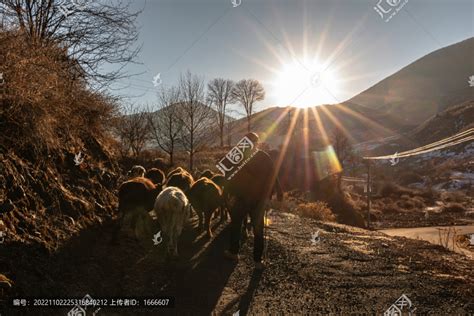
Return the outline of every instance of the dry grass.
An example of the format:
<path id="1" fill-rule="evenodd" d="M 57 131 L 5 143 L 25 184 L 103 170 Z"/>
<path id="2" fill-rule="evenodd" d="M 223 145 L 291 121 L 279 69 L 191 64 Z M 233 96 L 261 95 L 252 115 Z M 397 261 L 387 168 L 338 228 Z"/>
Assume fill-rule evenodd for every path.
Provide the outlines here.
<path id="1" fill-rule="evenodd" d="M 443 205 L 442 211 L 448 213 L 463 213 L 467 212 L 467 209 L 460 203 L 450 203 L 444 206 Z"/>
<path id="2" fill-rule="evenodd" d="M 439 235 L 438 243 L 444 247 L 446 248 L 454 251 L 457 239 L 456 236 L 457 236 L 457 232 L 455 227 L 449 227 L 447 228 L 438 228 L 438 237 Z M 451 248 L 450 246 L 451 243 Z"/>
<path id="3" fill-rule="evenodd" d="M 398 178 L 398 182 L 403 185 L 405 185 L 413 183 L 423 182 L 423 178 L 417 173 L 412 171 L 404 171 L 406 172 L 402 172 Z"/>
<path id="4" fill-rule="evenodd" d="M 411 189 L 403 187 L 392 182 L 385 182 L 381 187 L 378 193 L 380 196 L 385 197 L 391 197 L 396 196 L 394 197 L 399 197 L 403 195 L 414 196 L 416 191 L 416 190 Z"/>
<path id="5" fill-rule="evenodd" d="M 403 199 L 405 200 L 401 200 L 396 203 L 399 208 L 403 209 L 410 210 L 414 209 L 415 205 L 412 201 L 408 199 Z"/>
<path id="6" fill-rule="evenodd" d="M 0 65 L 7 89 L 7 94 L 0 98 L 0 119 L 2 123 L 0 137 L 1 143 L 8 147 L 12 147 L 21 153 L 27 152 L 29 156 L 34 159 L 47 156 L 50 152 L 69 144 L 71 151 L 80 150 L 84 145 L 85 139 L 98 138 L 107 131 L 107 127 L 115 113 L 116 106 L 112 99 L 88 89 L 79 69 L 73 61 L 68 59 L 63 49 L 53 44 L 49 45 L 37 45 L 27 41 L 20 34 L 9 32 L 0 32 L 0 55 L 7 56 Z"/>
<path id="7" fill-rule="evenodd" d="M 326 202 L 316 201 L 318 202 L 303 203 L 298 205 L 295 211 L 301 216 L 312 218 L 317 220 L 326 221 L 332 221 L 332 222 L 336 221 L 336 217 L 328 206 Z"/>
<path id="8" fill-rule="evenodd" d="M 452 203 L 461 203 L 466 201 L 470 199 L 469 198 L 464 192 L 459 191 L 456 191 L 452 192 L 443 192 L 441 195 L 441 199 L 445 202 Z"/>

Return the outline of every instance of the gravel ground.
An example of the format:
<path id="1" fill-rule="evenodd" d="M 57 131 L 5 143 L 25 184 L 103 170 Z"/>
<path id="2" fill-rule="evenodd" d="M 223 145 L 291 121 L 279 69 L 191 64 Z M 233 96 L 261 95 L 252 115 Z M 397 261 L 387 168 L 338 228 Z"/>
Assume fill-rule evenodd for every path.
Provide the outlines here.
<path id="1" fill-rule="evenodd" d="M 195 231 L 196 219 L 187 228 L 180 242 L 180 259 L 171 263 L 164 260 L 162 246 L 143 245 L 124 239 L 117 245 L 111 244 L 110 237 L 114 222 L 83 231 L 53 255 L 25 245 L 8 245 L 9 265 L 6 269 L 15 284 L 7 299 L 22 296 L 41 296 L 82 297 L 86 294 L 96 297 L 156 296 L 165 295 L 176 297 L 175 307 L 167 309 L 132 309 L 103 307 L 99 309 L 88 309 L 88 315 L 132 315 L 320 315 L 381 314 L 404 293 L 411 301 L 417 315 L 466 315 L 474 312 L 474 260 L 424 241 L 388 236 L 382 233 L 336 224 L 329 224 L 274 211 L 267 232 L 266 268 L 261 272 L 254 270 L 251 258 L 252 238 L 248 239 L 243 246 L 239 263 L 229 262 L 221 256 L 227 246 L 229 237 L 228 225 L 216 225 L 215 236 L 211 241 Z M 66 315 L 69 309 L 11 309 L 4 309 L 2 315 Z"/>

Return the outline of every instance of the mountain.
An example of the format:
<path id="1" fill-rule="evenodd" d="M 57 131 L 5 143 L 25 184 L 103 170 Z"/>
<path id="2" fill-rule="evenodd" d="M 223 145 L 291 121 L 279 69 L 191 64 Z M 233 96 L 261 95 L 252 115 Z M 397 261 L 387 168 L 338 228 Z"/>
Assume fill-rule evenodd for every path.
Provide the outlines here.
<path id="1" fill-rule="evenodd" d="M 324 142 L 324 133 L 329 137 L 337 126 L 341 126 L 352 143 L 357 143 L 372 139 L 382 139 L 398 133 L 401 128 L 406 129 L 404 123 L 391 115 L 356 104 L 348 103 L 333 105 L 323 105 L 302 109 L 291 107 L 272 107 L 252 115 L 252 121 L 251 130 L 259 134 L 262 141 L 266 143 L 272 148 L 277 148 L 283 143 L 290 127 L 291 121 L 295 120 L 292 138 L 304 142 L 305 135 L 311 145 L 315 148 Z M 236 142 L 247 133 L 247 120 L 243 118 L 233 122 L 232 143 Z"/>
<path id="2" fill-rule="evenodd" d="M 474 100 L 470 100 L 457 105 L 451 106 L 445 110 L 437 114 L 433 117 L 426 121 L 410 133 L 409 137 L 420 145 L 424 145 L 455 134 L 474 127 Z"/>
<path id="3" fill-rule="evenodd" d="M 469 76 L 474 75 L 474 37 L 435 51 L 419 59 L 349 100 L 350 103 L 356 103 L 397 117 L 408 124 L 419 124 L 437 113 L 442 111 L 450 106 L 474 99 L 474 89 L 468 85 Z"/>
<path id="4" fill-rule="evenodd" d="M 470 100 L 456 105 L 451 106 L 427 120 L 411 131 L 402 135 L 385 140 L 374 144 L 377 148 L 371 153 L 375 155 L 385 155 L 406 150 L 412 149 L 432 143 L 467 130 L 474 127 L 474 100 Z M 469 141 L 453 147 L 461 150 L 469 145 Z"/>
<path id="5" fill-rule="evenodd" d="M 130 114 L 126 114 L 122 115 L 123 119 L 129 122 L 124 128 L 125 134 L 141 133 L 147 125 L 150 119 L 153 119 L 155 126 L 160 126 L 160 124 L 168 124 L 168 117 L 175 117 L 175 124 L 178 124 L 179 118 L 187 122 L 188 116 L 185 112 L 190 110 L 183 107 L 183 103 L 175 103 L 169 107 L 150 112 L 138 112 Z M 199 138 L 209 139 L 213 139 L 219 135 L 218 120 L 217 121 L 218 112 L 211 107 L 200 102 L 194 109 L 194 120 L 196 128 L 195 133 L 199 134 Z M 156 144 L 154 140 L 149 139 L 146 142 L 146 148 L 155 148 Z M 235 119 L 227 114 L 224 121 L 232 123 Z M 119 135 L 115 135 L 115 139 L 119 140 Z M 180 149 L 180 143 L 175 145 Z M 141 125 L 141 132 L 139 130 Z"/>
<path id="6" fill-rule="evenodd" d="M 342 104 L 317 106 L 302 110 L 294 108 L 272 107 L 252 115 L 252 131 L 262 134 L 264 141 L 274 148 L 282 144 L 289 127 L 290 121 L 295 115 L 299 115 L 292 136 L 302 136 L 305 128 L 305 115 L 307 115 L 307 132 L 310 143 L 321 139 L 324 132 L 330 134 L 339 123 L 346 131 L 348 136 L 354 144 L 358 144 L 361 150 L 369 149 L 389 140 L 404 138 L 405 145 L 412 148 L 420 143 L 425 143 L 442 135 L 452 135 L 454 121 L 445 121 L 442 117 L 448 118 L 462 109 L 464 123 L 474 122 L 469 105 L 465 110 L 464 106 L 471 104 L 474 99 L 474 90 L 468 83 L 470 76 L 474 75 L 474 37 L 458 43 L 435 51 L 419 59 Z M 234 143 L 247 132 L 247 124 L 245 118 L 233 122 L 232 140 Z M 422 127 L 430 125 L 429 130 Z M 426 131 L 416 133 L 417 129 Z M 452 109 L 443 114 L 447 108 Z"/>

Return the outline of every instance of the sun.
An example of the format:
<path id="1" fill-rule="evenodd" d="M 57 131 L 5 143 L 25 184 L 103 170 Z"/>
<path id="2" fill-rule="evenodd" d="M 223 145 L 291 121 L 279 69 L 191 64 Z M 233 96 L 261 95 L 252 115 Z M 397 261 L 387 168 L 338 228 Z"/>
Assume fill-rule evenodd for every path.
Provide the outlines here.
<path id="1" fill-rule="evenodd" d="M 277 105 L 282 106 L 293 106 L 302 108 L 319 105 L 338 102 L 335 98 L 335 93 L 339 92 L 339 85 L 336 74 L 328 67 L 320 63 L 316 60 L 309 61 L 305 60 L 301 62 L 295 60 L 290 63 L 284 65 L 277 75 L 274 84 L 274 93 L 277 101 Z"/>

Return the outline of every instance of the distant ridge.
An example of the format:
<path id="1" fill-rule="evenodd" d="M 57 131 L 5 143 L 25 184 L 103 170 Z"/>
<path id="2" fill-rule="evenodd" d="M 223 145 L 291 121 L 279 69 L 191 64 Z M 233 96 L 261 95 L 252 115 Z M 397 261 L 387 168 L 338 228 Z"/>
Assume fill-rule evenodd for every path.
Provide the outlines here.
<path id="1" fill-rule="evenodd" d="M 474 99 L 474 88 L 470 87 L 468 83 L 469 77 L 474 75 L 474 37 L 437 50 L 417 60 L 349 100 L 349 101 L 372 108 L 397 117 L 407 124 L 419 124 L 437 113 L 442 111 L 450 106 Z"/>

